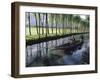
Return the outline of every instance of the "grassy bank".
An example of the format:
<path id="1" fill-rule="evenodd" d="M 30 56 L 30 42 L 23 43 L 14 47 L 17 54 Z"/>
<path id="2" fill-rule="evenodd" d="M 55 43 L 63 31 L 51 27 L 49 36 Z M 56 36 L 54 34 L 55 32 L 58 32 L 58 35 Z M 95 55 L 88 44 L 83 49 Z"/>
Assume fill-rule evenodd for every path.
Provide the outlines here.
<path id="1" fill-rule="evenodd" d="M 29 33 L 29 29 L 30 28 L 26 27 L 26 32 L 25 30 L 26 36 L 26 40 L 34 40 L 39 38 L 40 35 L 40 38 L 46 37 L 46 28 L 43 29 L 44 34 L 42 34 L 42 28 L 40 28 L 40 34 L 41 35 L 37 34 L 37 29 L 34 27 L 31 28 L 31 36 Z M 78 33 L 82 31 L 78 31 L 74 29 L 70 30 L 71 29 L 63 29 L 65 30 L 61 29 L 57 29 L 57 35 L 60 35 L 74 33 Z M 49 34 L 47 34 L 48 38 L 49 36 L 53 37 L 51 36 L 56 36 L 56 28 L 53 28 L 53 35 L 52 32 L 52 28 L 47 29 L 49 30 Z M 64 32 L 64 33 L 63 34 L 63 32 Z"/>

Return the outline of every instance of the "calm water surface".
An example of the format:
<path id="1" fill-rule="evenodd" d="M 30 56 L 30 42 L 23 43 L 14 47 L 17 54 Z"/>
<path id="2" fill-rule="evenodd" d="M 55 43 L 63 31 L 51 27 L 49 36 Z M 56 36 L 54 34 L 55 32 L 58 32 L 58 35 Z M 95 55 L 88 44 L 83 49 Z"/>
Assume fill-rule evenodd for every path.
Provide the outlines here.
<path id="1" fill-rule="evenodd" d="M 68 39 L 71 37 L 61 38 L 59 39 L 46 42 L 38 43 L 39 44 L 34 44 L 30 46 L 27 46 L 26 49 L 26 59 L 25 57 L 26 61 L 26 65 L 27 67 L 42 66 L 49 66 L 64 65 L 70 65 L 85 64 L 89 64 L 89 38 L 87 34 L 85 35 L 84 36 L 84 43 L 79 47 L 75 47 L 77 48 L 73 51 L 68 52 L 61 50 L 56 50 L 55 47 L 58 46 L 69 43 L 70 40 Z M 78 35 L 74 37 L 76 38 L 74 39 L 80 40 L 80 35 Z"/>

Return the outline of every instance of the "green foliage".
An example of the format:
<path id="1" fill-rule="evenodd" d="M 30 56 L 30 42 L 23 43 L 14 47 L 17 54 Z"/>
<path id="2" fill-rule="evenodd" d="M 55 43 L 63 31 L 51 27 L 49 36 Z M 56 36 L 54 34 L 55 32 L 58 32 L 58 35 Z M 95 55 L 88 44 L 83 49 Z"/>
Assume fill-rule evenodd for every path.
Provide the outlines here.
<path id="1" fill-rule="evenodd" d="M 29 34 L 29 31 L 27 26 L 26 29 L 26 33 L 25 31 L 26 35 L 26 40 L 31 40 L 38 39 L 39 37 L 38 33 L 37 35 L 36 27 L 32 27 L 31 30 L 32 35 Z M 53 28 L 53 35 L 52 32 L 52 28 L 49 28 L 49 34 L 47 34 L 48 38 L 50 36 L 56 36 L 56 28 Z M 47 37 L 46 36 L 46 28 L 44 28 L 44 34 L 42 36 L 42 28 L 40 28 L 40 38 Z M 59 33 L 59 29 L 57 29 L 57 35 L 63 35 L 63 29 L 60 29 L 61 33 Z M 73 29 L 72 32 L 75 33 L 75 32 L 79 33 L 81 31 L 77 31 L 77 29 Z M 65 29 L 67 35 L 68 34 L 70 33 L 70 29 Z"/>
<path id="2" fill-rule="evenodd" d="M 89 16 L 85 15 L 84 15 L 80 16 L 82 15 L 75 14 L 61 14 L 45 13 L 32 13 L 32 11 L 30 15 L 29 13 L 30 13 L 29 11 L 27 15 L 26 13 L 26 17 L 25 15 L 27 21 L 25 21 L 29 23 L 27 24 L 26 25 L 26 40 L 32 40 L 46 37 L 53 36 L 62 35 L 74 33 L 85 32 L 89 32 Z M 31 21 L 32 19 L 30 19 L 30 16 L 34 16 L 32 17 L 36 20 L 35 21 L 33 20 L 33 23 L 35 24 L 31 25 L 30 25 L 32 21 Z M 84 16 L 86 17 L 86 19 L 82 19 L 82 16 L 85 17 Z"/>

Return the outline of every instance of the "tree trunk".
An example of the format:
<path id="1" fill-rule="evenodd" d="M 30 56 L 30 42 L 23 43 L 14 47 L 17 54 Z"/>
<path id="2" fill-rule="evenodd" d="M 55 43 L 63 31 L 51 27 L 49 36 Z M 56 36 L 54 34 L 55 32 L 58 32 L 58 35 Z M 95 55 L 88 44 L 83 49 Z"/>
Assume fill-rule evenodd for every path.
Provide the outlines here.
<path id="1" fill-rule="evenodd" d="M 38 35 L 38 30 L 37 19 L 36 13 L 35 12 L 35 16 L 36 26 L 37 33 Z"/>
<path id="2" fill-rule="evenodd" d="M 53 34 L 53 27 L 52 29 L 53 25 L 53 18 L 51 13 L 51 30 L 52 32 L 51 33 Z"/>
<path id="3" fill-rule="evenodd" d="M 40 31 L 41 29 L 42 31 L 41 30 L 42 34 L 43 35 L 43 23 L 41 17 L 41 13 L 40 15 L 40 29 L 41 27 Z M 43 14 L 42 13 L 42 15 L 43 15 Z"/>
<path id="4" fill-rule="evenodd" d="M 59 16 L 59 23 L 61 23 L 60 14 Z M 59 27 L 59 34 L 60 32 L 60 25 L 58 25 Z"/>
<path id="5" fill-rule="evenodd" d="M 53 35 L 53 31 L 54 21 L 54 16 L 53 15 L 55 14 L 51 14 L 52 20 L 52 33 Z"/>
<path id="6" fill-rule="evenodd" d="M 28 12 L 28 16 L 29 26 L 29 35 L 31 35 L 31 29 L 30 18 L 30 12 Z"/>
<path id="7" fill-rule="evenodd" d="M 56 25 L 56 36 L 57 34 L 57 13 L 55 17 Z"/>
<path id="8" fill-rule="evenodd" d="M 68 33 L 67 29 L 68 25 L 68 17 L 66 15 L 66 35 Z"/>
<path id="9" fill-rule="evenodd" d="M 64 15 L 62 15 L 62 19 L 63 29 L 63 36 L 64 34 Z"/>
<path id="10" fill-rule="evenodd" d="M 40 13 L 38 13 L 39 19 L 39 39 L 40 37 Z"/>
<path id="11" fill-rule="evenodd" d="M 44 33 L 44 15 L 43 13 L 43 18 L 42 29 L 42 36 Z"/>
<path id="12" fill-rule="evenodd" d="M 46 38 L 47 36 L 47 23 L 48 25 L 47 16 L 47 12 L 46 14 L 46 27 L 45 25 L 46 31 Z"/>
<path id="13" fill-rule="evenodd" d="M 73 15 L 72 17 L 72 24 L 71 29 L 71 33 L 73 33 Z"/>
<path id="14" fill-rule="evenodd" d="M 49 35 L 49 24 L 48 17 L 49 19 L 49 14 L 47 12 L 47 31 Z"/>

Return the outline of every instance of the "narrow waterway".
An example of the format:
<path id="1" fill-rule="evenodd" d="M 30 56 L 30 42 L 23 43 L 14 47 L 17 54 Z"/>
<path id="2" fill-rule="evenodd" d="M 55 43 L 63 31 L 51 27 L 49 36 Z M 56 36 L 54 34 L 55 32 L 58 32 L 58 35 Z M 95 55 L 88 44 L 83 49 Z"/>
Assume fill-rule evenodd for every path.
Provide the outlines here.
<path id="1" fill-rule="evenodd" d="M 39 44 L 34 44 L 30 46 L 27 46 L 26 49 L 26 65 L 27 67 L 42 66 L 49 66 L 64 65 L 70 65 L 85 64 L 89 64 L 89 35 L 87 34 L 85 34 L 81 36 L 85 37 L 84 38 L 84 40 L 81 46 L 79 46 L 75 47 L 75 50 L 66 51 L 59 49 L 54 49 L 58 46 L 69 43 L 71 41 L 70 38 L 71 37 L 61 38 L 59 39 L 46 42 L 38 43 Z M 74 36 L 76 40 L 80 40 L 80 36 L 82 35 L 76 35 Z"/>

